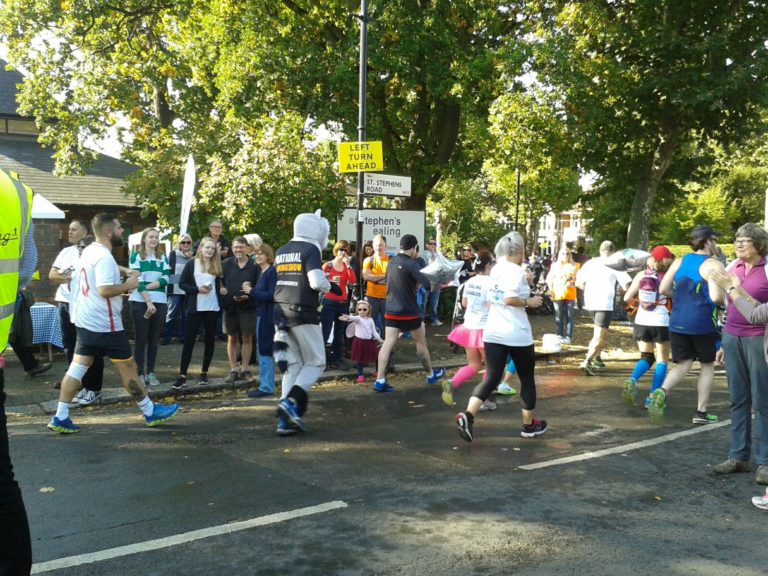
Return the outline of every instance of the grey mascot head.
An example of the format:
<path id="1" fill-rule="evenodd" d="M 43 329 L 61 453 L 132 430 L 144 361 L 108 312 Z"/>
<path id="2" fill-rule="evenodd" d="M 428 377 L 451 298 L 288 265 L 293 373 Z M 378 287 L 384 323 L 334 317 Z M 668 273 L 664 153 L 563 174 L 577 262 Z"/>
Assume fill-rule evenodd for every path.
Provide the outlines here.
<path id="1" fill-rule="evenodd" d="M 328 244 L 330 226 L 328 220 L 321 216 L 321 210 L 318 209 L 315 213 L 303 213 L 298 215 L 294 222 L 294 237 L 314 241 L 322 251 Z"/>

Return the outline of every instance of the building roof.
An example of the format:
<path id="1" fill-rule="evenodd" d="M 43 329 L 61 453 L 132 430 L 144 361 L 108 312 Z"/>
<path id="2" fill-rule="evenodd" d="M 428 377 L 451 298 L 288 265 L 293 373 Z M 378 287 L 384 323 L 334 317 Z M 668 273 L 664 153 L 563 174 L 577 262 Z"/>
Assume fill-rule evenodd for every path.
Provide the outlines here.
<path id="1" fill-rule="evenodd" d="M 125 177 L 137 167 L 105 155 L 100 155 L 83 176 L 53 176 L 54 162 L 51 150 L 42 148 L 34 139 L 0 139 L 0 167 L 18 173 L 21 181 L 56 204 L 132 207 L 137 206 L 134 196 L 127 197 L 122 191 Z"/>
<path id="2" fill-rule="evenodd" d="M 17 85 L 23 81 L 23 77 L 18 71 L 12 70 L 6 70 L 7 62 L 0 58 L 0 115 L 11 116 L 17 116 L 17 108 L 16 95 L 18 91 Z"/>
<path id="3" fill-rule="evenodd" d="M 7 136 L 0 135 L 0 167 L 18 173 L 22 181 L 54 203 L 65 205 L 133 207 L 137 205 L 134 196 L 127 197 L 122 191 L 125 177 L 137 167 L 101 153 L 83 176 L 70 176 L 58 177 L 53 175 L 54 166 L 53 151 L 42 147 L 37 141 L 35 137 Z M 22 118 L 18 115 L 16 97 L 18 90 L 17 85 L 23 81 L 23 76 L 15 70 L 5 70 L 6 61 L 0 58 L 0 116 Z"/>

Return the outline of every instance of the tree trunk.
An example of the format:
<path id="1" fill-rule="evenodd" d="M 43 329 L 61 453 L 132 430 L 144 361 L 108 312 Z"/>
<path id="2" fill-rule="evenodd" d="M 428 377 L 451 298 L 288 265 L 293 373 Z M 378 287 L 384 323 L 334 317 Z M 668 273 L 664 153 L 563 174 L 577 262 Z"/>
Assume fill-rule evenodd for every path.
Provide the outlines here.
<path id="1" fill-rule="evenodd" d="M 636 186 L 627 233 L 626 246 L 632 248 L 647 249 L 649 240 L 650 219 L 657 189 L 673 160 L 678 134 L 678 125 L 670 123 L 662 127 L 656 147 L 651 158 L 639 177 Z"/>

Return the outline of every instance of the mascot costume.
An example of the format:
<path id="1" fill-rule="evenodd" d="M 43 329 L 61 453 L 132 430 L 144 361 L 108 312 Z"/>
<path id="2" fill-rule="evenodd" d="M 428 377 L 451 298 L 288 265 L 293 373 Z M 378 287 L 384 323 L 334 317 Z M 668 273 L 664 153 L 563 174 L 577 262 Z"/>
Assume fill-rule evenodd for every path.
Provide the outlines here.
<path id="1" fill-rule="evenodd" d="M 315 213 L 298 214 L 294 222 L 294 238 L 277 250 L 274 263 L 277 275 L 275 294 L 274 322 L 276 327 L 274 353 L 277 366 L 283 373 L 281 398 L 277 410 L 278 422 L 277 435 L 290 435 L 306 428 L 302 418 L 308 406 L 308 392 L 325 369 L 326 363 L 325 349 L 319 317 L 320 298 L 326 291 L 341 295 L 341 288 L 330 282 L 323 272 L 321 252 L 327 246 L 330 227 L 328 221 L 320 215 L 320 209 Z"/>

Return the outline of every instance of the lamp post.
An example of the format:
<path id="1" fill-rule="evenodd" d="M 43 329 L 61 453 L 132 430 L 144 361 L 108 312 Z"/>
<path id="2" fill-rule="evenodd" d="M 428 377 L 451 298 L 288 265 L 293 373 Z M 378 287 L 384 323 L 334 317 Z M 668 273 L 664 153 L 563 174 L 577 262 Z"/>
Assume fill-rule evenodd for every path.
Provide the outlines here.
<path id="1" fill-rule="evenodd" d="M 359 104 L 358 127 L 358 142 L 366 142 L 366 92 L 367 62 L 367 24 L 369 20 L 368 13 L 368 0 L 361 0 L 360 13 L 357 17 L 360 21 L 359 64 Z M 362 273 L 362 260 L 364 256 L 363 243 L 363 212 L 365 204 L 364 191 L 364 172 L 358 172 L 357 212 L 356 235 L 356 249 L 358 256 L 359 267 L 360 273 L 357 278 L 357 295 L 360 299 L 363 293 L 362 288 L 363 284 Z"/>

